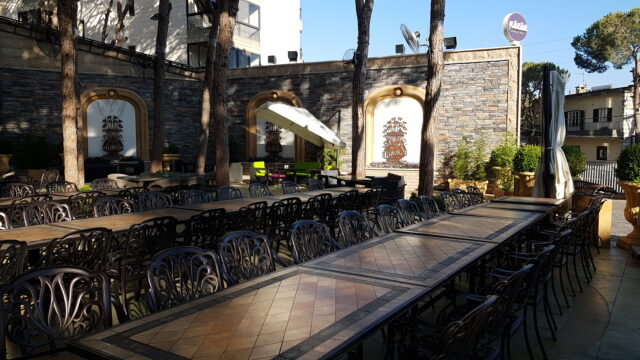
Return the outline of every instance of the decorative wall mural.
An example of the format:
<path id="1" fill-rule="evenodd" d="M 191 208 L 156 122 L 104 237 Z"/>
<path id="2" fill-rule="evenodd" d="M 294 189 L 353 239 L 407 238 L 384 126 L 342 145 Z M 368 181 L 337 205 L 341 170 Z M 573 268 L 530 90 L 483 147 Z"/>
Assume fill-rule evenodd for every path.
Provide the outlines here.
<path id="1" fill-rule="evenodd" d="M 405 136 L 407 132 L 406 121 L 399 117 L 394 117 L 387 121 L 383 127 L 383 137 L 385 138 L 384 142 L 383 155 L 388 165 L 395 166 L 403 163 L 403 159 L 407 154 L 406 143 Z"/>
<path id="2" fill-rule="evenodd" d="M 282 152 L 283 148 L 281 144 L 281 132 L 280 127 L 274 124 L 269 122 L 265 122 L 265 150 L 268 154 L 268 161 L 277 161 L 281 159 L 280 153 Z"/>
<path id="3" fill-rule="evenodd" d="M 417 169 L 419 164 L 421 131 L 422 123 L 422 105 L 413 98 L 405 97 L 394 97 L 381 100 L 376 106 L 372 116 L 368 118 L 368 126 L 367 151 L 370 163 L 367 165 L 373 168 L 392 168 Z"/>
<path id="4" fill-rule="evenodd" d="M 122 136 L 121 134 L 123 130 L 122 120 L 115 116 L 108 116 L 102 120 L 103 142 L 102 148 L 109 158 L 114 158 L 118 157 L 120 152 L 122 152 L 124 148 Z"/>

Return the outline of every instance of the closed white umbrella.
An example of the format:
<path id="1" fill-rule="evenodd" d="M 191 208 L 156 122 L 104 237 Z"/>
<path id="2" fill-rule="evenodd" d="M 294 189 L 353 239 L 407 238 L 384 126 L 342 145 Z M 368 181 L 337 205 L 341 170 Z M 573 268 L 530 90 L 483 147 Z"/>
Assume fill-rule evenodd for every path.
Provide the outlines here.
<path id="1" fill-rule="evenodd" d="M 297 135 L 318 146 L 333 149 L 345 149 L 346 143 L 339 138 L 335 133 L 305 109 L 291 106 L 280 102 L 267 102 L 256 109 L 257 116 L 280 127 L 291 131 Z"/>

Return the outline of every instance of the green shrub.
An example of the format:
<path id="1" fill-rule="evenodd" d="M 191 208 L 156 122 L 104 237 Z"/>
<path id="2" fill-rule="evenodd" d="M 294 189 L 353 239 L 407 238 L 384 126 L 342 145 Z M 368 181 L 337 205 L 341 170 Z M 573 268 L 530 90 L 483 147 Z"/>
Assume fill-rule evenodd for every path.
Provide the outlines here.
<path id="1" fill-rule="evenodd" d="M 82 192 L 86 192 L 91 191 L 93 190 L 90 184 L 86 184 L 82 186 L 78 189 L 78 190 Z"/>
<path id="2" fill-rule="evenodd" d="M 513 191 L 513 178 L 512 174 L 513 168 L 513 161 L 518 149 L 515 136 L 513 134 L 507 133 L 501 144 L 492 151 L 487 166 L 487 173 L 496 178 L 499 187 L 506 191 Z M 499 170 L 494 170 L 493 167 L 499 167 Z"/>
<path id="3" fill-rule="evenodd" d="M 571 175 L 575 176 L 585 171 L 586 169 L 586 156 L 581 150 L 579 146 L 571 145 L 566 145 L 562 147 L 562 148 L 567 160 L 569 167 Z"/>
<path id="4" fill-rule="evenodd" d="M 515 156 L 513 161 L 514 171 L 519 172 L 535 172 L 539 164 L 540 159 L 542 155 L 542 149 L 540 146 L 532 145 L 524 145 L 519 148 Z"/>
<path id="5" fill-rule="evenodd" d="M 617 165 L 616 174 L 621 181 L 631 181 L 640 183 L 640 144 L 634 144 L 624 148 L 621 152 L 617 160 Z"/>
<path id="6" fill-rule="evenodd" d="M 324 148 L 321 157 L 320 161 L 321 165 L 324 170 L 330 170 L 339 169 L 340 163 L 339 155 L 338 150 L 334 149 L 330 149 Z"/>
<path id="7" fill-rule="evenodd" d="M 455 178 L 466 180 L 486 180 L 486 161 L 487 145 L 485 137 L 475 140 L 471 148 L 465 139 L 460 144 L 457 151 L 453 155 L 453 171 Z"/>

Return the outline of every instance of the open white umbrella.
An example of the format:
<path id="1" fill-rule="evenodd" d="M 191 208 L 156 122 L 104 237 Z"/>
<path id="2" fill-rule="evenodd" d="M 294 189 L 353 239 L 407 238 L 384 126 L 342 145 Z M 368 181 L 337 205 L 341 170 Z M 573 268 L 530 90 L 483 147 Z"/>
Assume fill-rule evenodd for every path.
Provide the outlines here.
<path id="1" fill-rule="evenodd" d="M 335 133 L 315 117 L 307 110 L 303 108 L 294 107 L 280 102 L 267 102 L 256 109 L 257 116 L 280 127 L 291 131 L 297 135 L 318 146 L 333 149 L 345 149 L 346 143 L 339 138 Z"/>

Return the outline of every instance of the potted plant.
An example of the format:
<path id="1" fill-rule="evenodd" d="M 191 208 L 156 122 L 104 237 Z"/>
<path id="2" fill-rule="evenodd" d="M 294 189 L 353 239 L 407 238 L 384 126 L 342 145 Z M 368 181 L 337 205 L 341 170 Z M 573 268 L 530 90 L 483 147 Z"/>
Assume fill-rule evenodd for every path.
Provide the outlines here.
<path id="1" fill-rule="evenodd" d="M 470 147 L 467 141 L 462 141 L 459 146 L 457 151 L 453 155 L 453 162 L 452 162 L 454 178 L 449 180 L 449 188 L 460 188 L 465 189 L 467 185 L 471 185 L 480 189 L 483 193 L 486 192 L 488 181 L 486 171 L 486 163 L 487 149 L 486 140 L 481 137 L 475 141 Z"/>
<path id="2" fill-rule="evenodd" d="M 324 148 L 322 153 L 322 157 L 320 160 L 322 166 L 321 175 L 332 176 L 339 176 L 339 170 L 340 162 L 338 150 L 334 149 L 330 149 Z M 328 179 L 328 185 L 337 185 L 337 179 Z"/>
<path id="3" fill-rule="evenodd" d="M 7 140 L 3 139 L 0 142 L 0 172 L 8 172 L 10 169 L 10 160 L 12 156 L 13 152 L 13 144 Z"/>
<path id="4" fill-rule="evenodd" d="M 179 160 L 181 156 L 179 147 L 173 144 L 170 144 L 163 149 L 162 159 L 163 161 L 163 171 L 168 171 L 172 168 L 171 164 L 176 161 Z"/>
<path id="5" fill-rule="evenodd" d="M 515 196 L 532 196 L 534 183 L 535 183 L 535 173 L 542 155 L 542 149 L 540 146 L 532 145 L 525 145 L 518 148 L 513 160 L 514 190 Z"/>
<path id="6" fill-rule="evenodd" d="M 567 160 L 571 175 L 576 180 L 580 180 L 578 175 L 586 170 L 586 156 L 581 150 L 579 146 L 571 145 L 564 145 L 562 148 L 563 151 Z"/>
<path id="7" fill-rule="evenodd" d="M 496 198 L 506 195 L 512 195 L 514 185 L 512 171 L 513 173 L 513 160 L 518 150 L 515 137 L 511 134 L 507 133 L 502 143 L 491 152 L 490 158 L 488 164 L 488 169 L 487 173 L 495 180 L 495 185 L 493 189 L 493 192 Z"/>
<path id="8" fill-rule="evenodd" d="M 616 174 L 619 180 L 618 183 L 624 191 L 626 202 L 624 213 L 625 219 L 632 225 L 633 229 L 631 232 L 617 241 L 617 246 L 628 250 L 633 245 L 640 245 L 640 173 L 640 144 L 634 144 L 624 148 L 621 152 L 617 160 L 617 165 Z"/>

